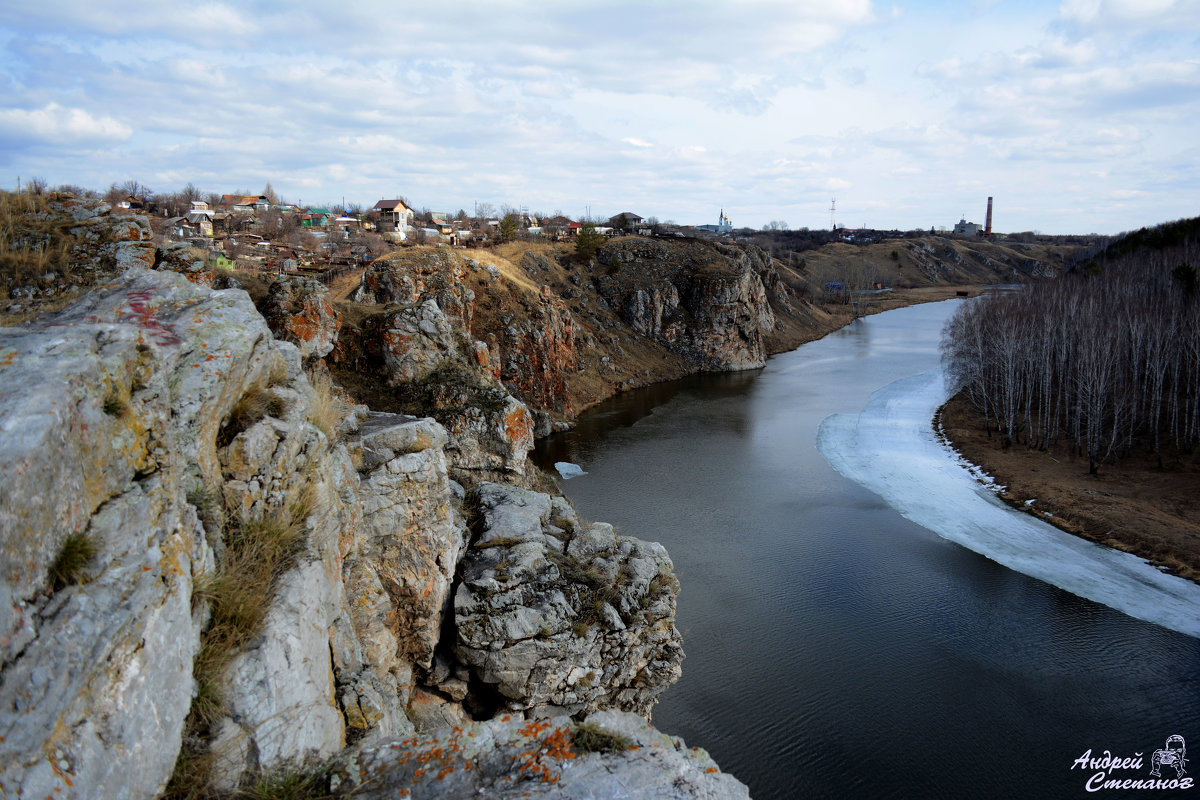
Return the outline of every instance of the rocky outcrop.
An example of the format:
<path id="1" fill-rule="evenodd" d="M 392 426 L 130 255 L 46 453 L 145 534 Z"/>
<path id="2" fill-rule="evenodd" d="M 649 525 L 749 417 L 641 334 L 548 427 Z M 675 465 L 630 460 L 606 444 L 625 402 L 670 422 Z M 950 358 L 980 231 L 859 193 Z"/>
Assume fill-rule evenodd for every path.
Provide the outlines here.
<path id="1" fill-rule="evenodd" d="M 140 271 L 116 288 L 98 292 L 39 327 L 0 329 L 0 417 L 5 421 L 0 443 L 0 550 L 3 554 L 0 607 L 4 616 L 0 727 L 8 757 L 0 774 L 0 787 L 7 796 L 45 796 L 83 786 L 92 797 L 149 796 L 161 788 L 174 763 L 192 694 L 192 667 L 204 618 L 193 613 L 193 579 L 213 566 L 214 552 L 188 495 L 198 485 L 222 483 L 215 443 L 217 429 L 246 385 L 265 375 L 280 357 L 253 306 L 225 295 L 206 296 L 181 278 Z M 52 578 L 62 554 L 86 541 L 94 554 L 69 578 Z"/>
<path id="2" fill-rule="evenodd" d="M 432 300 L 448 316 L 456 320 L 459 329 L 469 334 L 473 323 L 475 294 L 465 281 L 466 275 L 475 265 L 446 248 L 422 248 L 394 253 L 374 262 L 364 273 L 359 287 L 352 296 L 355 301 L 385 305 L 389 304 L 416 305 Z"/>
<path id="3" fill-rule="evenodd" d="M 591 800 L 595 798 L 627 798 L 631 800 L 733 800 L 750 797 L 746 786 L 721 771 L 703 749 L 688 749 L 680 739 L 662 734 L 637 715 L 606 710 L 590 715 L 582 725 L 563 717 L 528 722 L 508 715 L 488 722 L 465 725 L 428 736 L 383 743 L 364 749 L 334 771 L 334 789 L 364 800 L 390 800 L 396 798 L 488 797 L 497 800 L 538 797 L 562 800 Z"/>
<path id="4" fill-rule="evenodd" d="M 500 377 L 513 393 L 535 408 L 552 410 L 562 415 L 571 416 L 574 412 L 569 396 L 567 384 L 571 376 L 578 371 L 580 364 L 575 321 L 564 301 L 544 286 L 535 301 L 530 303 L 524 320 L 513 319 L 504 329 L 498 349 L 504 355 Z"/>
<path id="5" fill-rule="evenodd" d="M 436 250 L 425 251 L 423 259 L 410 254 L 374 265 L 365 273 L 356 295 L 364 301 L 387 303 L 378 314 L 364 322 L 338 357 L 343 362 L 353 358 L 377 367 L 398 408 L 430 414 L 445 426 L 451 437 L 446 447 L 453 470 L 470 482 L 508 475 L 525 476 L 528 451 L 533 447 L 535 424 L 527 405 L 511 395 L 499 379 L 496 350 L 470 336 L 474 292 L 461 279 L 473 266 L 457 255 Z M 453 312 L 448 313 L 442 304 L 448 304 Z M 398 297 L 406 303 L 397 307 Z"/>
<path id="6" fill-rule="evenodd" d="M 39 195 L 9 195 L 5 237 L 8 256 L 0 281 L 0 312 L 24 315 L 59 297 L 77 293 L 80 287 L 89 287 L 127 268 L 154 266 L 156 253 L 148 220 L 144 216 L 114 213 L 111 206 L 98 200 L 77 198 L 69 194 Z"/>
<path id="7" fill-rule="evenodd" d="M 334 348 L 341 324 L 341 315 L 330 303 L 326 287 L 318 281 L 298 276 L 283 276 L 272 282 L 262 312 L 276 338 L 296 344 L 305 361 L 326 356 Z"/>
<path id="8" fill-rule="evenodd" d="M 768 352 L 762 338 L 776 326 L 763 277 L 778 291 L 781 282 L 768 257 L 756 248 L 735 248 L 701 242 L 673 243 L 628 237 L 604 245 L 596 259 L 607 269 L 596 281 L 600 292 L 619 311 L 623 320 L 634 330 L 667 346 L 698 370 L 721 371 L 763 367 Z"/>
<path id="9" fill-rule="evenodd" d="M 135 270 L 49 320 L 0 331 L 0 730 L 6 757 L 0 765 L 0 795 L 147 799 L 163 791 L 182 749 L 206 771 L 182 779 L 232 790 L 264 771 L 338 757 L 345 746 L 458 725 L 501 704 L 514 719 L 613 707 L 646 712 L 678 671 L 681 652 L 673 623 L 675 582 L 662 547 L 614 535 L 604 524 L 583 528 L 563 499 L 489 484 L 480 489 L 475 540 L 469 549 L 464 490 L 450 478 L 456 435 L 431 419 L 353 411 L 340 426 L 322 420 L 320 391 L 307 379 L 298 347 L 275 339 L 242 290 L 213 291 L 173 273 Z M 512 440 L 531 441 L 528 412 L 509 396 L 500 415 Z M 539 663 L 527 663 L 522 636 L 541 607 L 553 612 L 536 631 Z M 612 770 L 646 769 L 638 757 L 604 757 Z M 249 595 L 240 576 L 265 568 L 267 580 Z M 664 766 L 652 759 L 655 771 L 690 776 L 685 762 Z M 484 780 L 502 783 L 500 761 Z M 396 746 L 418 758 L 418 742 Z M 525 774 L 509 762 L 512 784 Z"/>
<path id="10" fill-rule="evenodd" d="M 475 492 L 479 531 L 462 562 L 462 582 L 454 599 L 458 658 L 470 667 L 474 676 L 504 698 L 505 708 L 535 717 L 584 713 L 603 708 L 619 708 L 647 715 L 661 693 L 680 676 L 683 653 L 680 636 L 673 623 L 678 586 L 670 559 L 661 545 L 615 535 L 611 526 L 601 522 L 584 527 L 563 499 L 507 486 L 484 484 Z"/>
<path id="11" fill-rule="evenodd" d="M 114 215 L 109 205 L 100 201 L 63 196 L 51 204 L 51 209 L 69 214 L 74 221 L 70 231 L 79 241 L 71 255 L 74 264 L 104 271 L 126 269 L 132 267 L 152 268 L 155 262 L 156 249 L 151 239 L 151 229 L 147 219 L 140 215 Z"/>
<path id="12" fill-rule="evenodd" d="M 154 264 L 154 269 L 178 272 L 193 282 L 208 287 L 213 287 L 216 280 L 216 270 L 208 264 L 206 253 L 187 242 L 173 242 L 158 249 Z"/>

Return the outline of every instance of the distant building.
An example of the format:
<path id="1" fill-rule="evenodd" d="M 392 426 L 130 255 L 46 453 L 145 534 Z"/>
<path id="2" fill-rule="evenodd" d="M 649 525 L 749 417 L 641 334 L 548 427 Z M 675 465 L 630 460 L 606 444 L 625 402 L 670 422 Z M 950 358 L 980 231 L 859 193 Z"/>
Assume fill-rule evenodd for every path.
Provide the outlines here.
<path id="1" fill-rule="evenodd" d="M 718 217 L 718 223 L 715 225 L 702 225 L 696 226 L 697 229 L 709 231 L 718 235 L 726 235 L 732 233 L 733 227 L 730 219 L 724 213 L 722 208 Z"/>
<path id="2" fill-rule="evenodd" d="M 379 213 L 379 231 L 384 232 L 398 232 L 402 234 L 411 227 L 415 214 L 400 198 L 394 200 L 382 200 L 375 204 L 372 210 Z"/>
<path id="3" fill-rule="evenodd" d="M 978 224 L 971 222 L 967 222 L 964 217 L 954 226 L 953 233 L 956 234 L 971 236 L 978 236 L 983 227 Z"/>
<path id="4" fill-rule="evenodd" d="M 255 196 L 233 195 L 226 194 L 222 196 L 221 206 L 239 214 L 250 214 L 260 211 L 267 211 L 271 204 L 269 198 L 263 195 Z"/>
<path id="5" fill-rule="evenodd" d="M 619 230 L 628 231 L 633 231 L 643 226 L 644 221 L 641 216 L 631 212 L 624 212 L 614 216 L 608 220 L 608 226 Z"/>

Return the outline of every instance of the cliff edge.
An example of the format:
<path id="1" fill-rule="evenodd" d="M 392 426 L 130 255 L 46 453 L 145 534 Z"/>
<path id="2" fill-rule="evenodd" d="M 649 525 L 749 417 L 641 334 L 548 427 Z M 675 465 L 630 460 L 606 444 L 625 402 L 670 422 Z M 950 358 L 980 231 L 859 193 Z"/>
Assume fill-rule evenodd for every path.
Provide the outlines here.
<path id="1" fill-rule="evenodd" d="M 10 797 L 222 796 L 283 770 L 310 770 L 344 794 L 371 796 L 375 786 L 435 797 L 446 784 L 413 765 L 431 742 L 468 734 L 479 746 L 454 767 L 464 787 L 557 787 L 558 796 L 603 796 L 624 773 L 670 797 L 745 797 L 746 790 L 703 755 L 662 737 L 643 720 L 661 691 L 678 677 L 682 651 L 674 622 L 675 578 L 663 548 L 580 522 L 563 499 L 484 479 L 514 474 L 514 463 L 485 458 L 473 487 L 452 480 L 455 460 L 471 469 L 464 437 L 430 418 L 371 412 L 340 400 L 307 352 L 275 336 L 242 289 L 212 290 L 181 275 L 134 268 L 50 318 L 0 330 L 0 731 L 6 756 L 0 770 L 0 793 Z M 529 735 L 541 741 L 537 769 L 504 754 Z M 440 304 L 421 305 L 415 328 L 437 338 Z"/>

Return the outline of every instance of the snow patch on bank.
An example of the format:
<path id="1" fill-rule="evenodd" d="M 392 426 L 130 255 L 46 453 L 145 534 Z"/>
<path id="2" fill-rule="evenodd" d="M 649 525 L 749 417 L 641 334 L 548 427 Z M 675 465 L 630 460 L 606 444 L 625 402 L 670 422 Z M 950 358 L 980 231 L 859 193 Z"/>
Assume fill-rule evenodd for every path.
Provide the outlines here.
<path id="1" fill-rule="evenodd" d="M 1005 566 L 1121 612 L 1196 637 L 1200 637 L 1200 585 L 1164 573 L 1141 558 L 1075 537 L 1027 514 L 1011 509 L 995 495 L 1004 489 L 938 439 L 930 420 L 948 395 L 941 368 L 892 383 L 874 393 L 861 414 L 834 414 L 823 421 L 818 432 L 818 449 L 835 470 L 876 493 L 908 519 Z"/>

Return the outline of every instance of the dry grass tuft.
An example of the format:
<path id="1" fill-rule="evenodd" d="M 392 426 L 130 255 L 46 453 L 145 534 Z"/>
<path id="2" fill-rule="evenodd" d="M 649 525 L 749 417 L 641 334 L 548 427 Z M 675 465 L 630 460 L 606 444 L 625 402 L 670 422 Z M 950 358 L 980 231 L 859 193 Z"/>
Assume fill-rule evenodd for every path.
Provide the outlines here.
<path id="1" fill-rule="evenodd" d="M 186 724 L 184 748 L 164 797 L 168 800 L 194 800 L 216 797 L 207 786 L 213 760 L 206 746 L 212 726 L 225 712 L 227 707 L 223 683 L 227 669 L 234 658 L 248 647 L 259 634 L 277 588 L 279 578 L 293 567 L 306 541 L 305 521 L 312 512 L 314 498 L 307 490 L 286 509 L 279 509 L 243 522 L 228 520 L 225 525 L 227 539 L 225 554 L 217 572 L 197 580 L 193 597 L 210 603 L 211 617 L 192 668 L 198 689 Z M 288 795 L 261 795 L 267 797 Z"/>
<path id="2" fill-rule="evenodd" d="M 579 753 L 591 753 L 595 752 L 608 753 L 624 752 L 630 749 L 631 743 L 626 736 L 609 732 L 596 723 L 580 723 L 573 729 L 571 747 Z"/>
<path id="3" fill-rule="evenodd" d="M 108 395 L 103 402 L 102 409 L 105 414 L 114 417 L 123 417 L 127 415 L 129 411 L 129 406 L 122 397 L 115 392 Z"/>
<path id="4" fill-rule="evenodd" d="M 328 374 L 314 371 L 307 375 L 314 390 L 314 397 L 310 414 L 310 420 L 332 443 L 341 439 L 341 425 L 348 413 L 348 407 L 335 388 Z"/>
<path id="5" fill-rule="evenodd" d="M 182 755 L 176 767 L 176 772 L 163 797 L 169 800 L 333 800 L 337 796 L 329 790 L 329 770 L 327 765 L 308 768 L 294 767 L 275 770 L 254 778 L 245 786 L 232 791 L 219 791 L 214 788 L 208 778 L 216 759 L 215 754 L 208 753 L 201 755 Z"/>
<path id="6" fill-rule="evenodd" d="M 86 569 L 98 551 L 98 546 L 92 538 L 84 533 L 72 533 L 64 542 L 54 563 L 50 568 L 50 579 L 54 591 L 58 591 L 68 586 L 82 583 L 86 575 Z"/>
<path id="7" fill-rule="evenodd" d="M 67 216 L 50 210 L 50 196 L 40 194 L 0 192 L 0 297 L 8 297 L 11 289 L 25 285 L 40 285 L 43 274 L 52 273 L 61 276 L 69 270 L 70 251 L 77 239 L 68 231 L 74 222 Z"/>
<path id="8" fill-rule="evenodd" d="M 261 387 L 255 386 L 245 393 L 234 405 L 224 422 L 218 436 L 217 443 L 219 447 L 226 447 L 242 432 L 248 429 L 268 415 L 278 417 L 286 411 L 286 405 L 282 399 L 273 393 Z"/>

